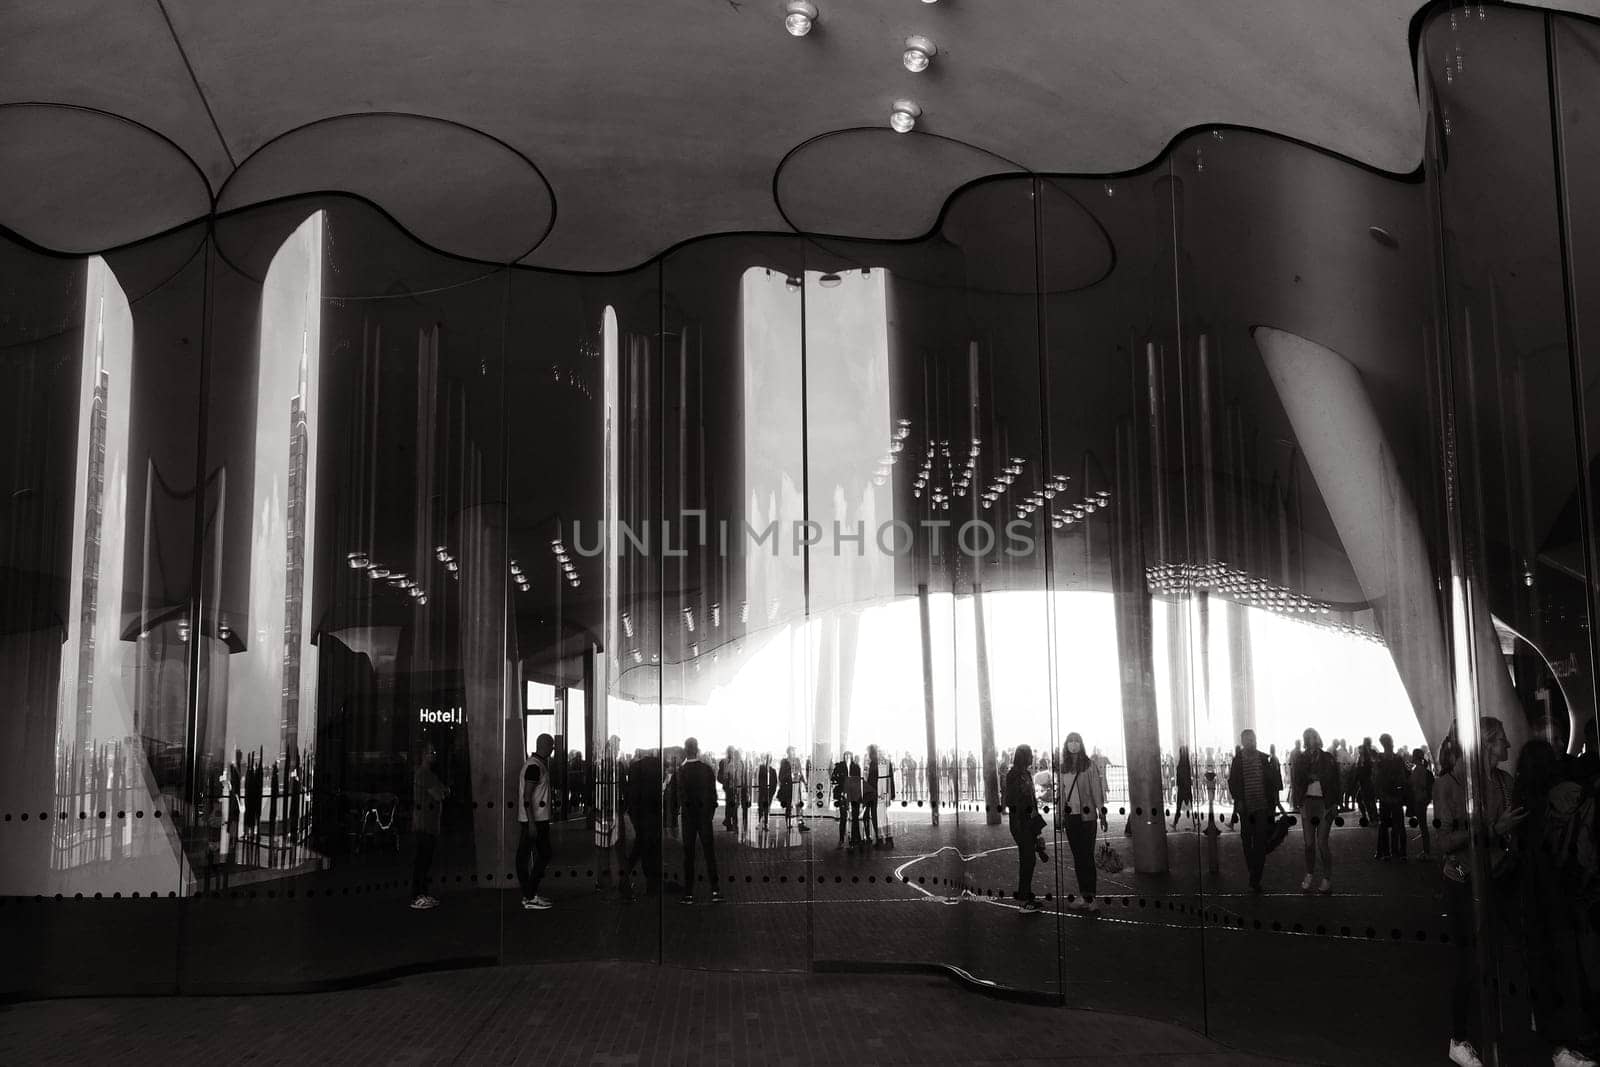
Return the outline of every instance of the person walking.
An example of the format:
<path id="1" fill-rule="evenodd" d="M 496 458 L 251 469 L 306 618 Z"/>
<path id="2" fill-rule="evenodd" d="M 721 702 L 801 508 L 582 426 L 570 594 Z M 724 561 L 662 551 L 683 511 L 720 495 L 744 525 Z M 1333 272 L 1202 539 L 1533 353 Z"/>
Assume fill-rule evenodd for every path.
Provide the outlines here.
<path id="1" fill-rule="evenodd" d="M 778 768 L 778 785 L 777 798 L 784 815 L 785 827 L 791 825 L 794 812 L 795 788 L 795 750 L 789 747 Z"/>
<path id="2" fill-rule="evenodd" d="M 735 770 L 736 752 L 734 746 L 727 747 L 725 756 L 720 760 L 717 768 L 716 781 L 722 788 L 724 799 L 724 816 L 722 823 L 724 830 L 737 832 L 737 791 L 735 781 Z"/>
<path id="3" fill-rule="evenodd" d="M 879 821 L 880 785 L 889 788 L 886 783 L 892 780 L 892 775 L 885 763 L 880 761 L 877 744 L 869 744 L 867 761 L 863 782 L 863 797 L 862 802 L 867 834 L 873 847 L 881 849 L 883 842 Z"/>
<path id="4" fill-rule="evenodd" d="M 1469 812 L 1467 800 L 1470 763 L 1453 730 L 1440 745 L 1440 773 L 1435 783 L 1433 802 L 1439 822 L 1438 845 L 1444 856 L 1443 885 L 1456 955 L 1456 971 L 1452 991 L 1452 1015 L 1448 1057 L 1459 1067 L 1483 1067 L 1474 1042 L 1482 1015 L 1478 998 L 1477 937 L 1473 896 L 1473 851 L 1482 850 L 1481 869 L 1487 873 L 1504 863 L 1511 837 L 1526 815 L 1522 809 L 1511 807 L 1511 779 L 1499 767 L 1509 756 L 1509 745 L 1501 720 L 1486 716 L 1479 720 L 1477 761 L 1483 787 Z M 1492 893 L 1493 886 L 1479 886 L 1484 895 Z"/>
<path id="5" fill-rule="evenodd" d="M 431 744 L 424 742 L 420 748 L 418 761 L 414 771 L 412 824 L 415 848 L 411 882 L 412 900 L 410 907 L 415 910 L 428 910 L 438 906 L 440 901 L 427 892 L 428 875 L 434 855 L 441 826 L 442 804 L 450 792 L 434 771 L 438 753 Z"/>
<path id="6" fill-rule="evenodd" d="M 1085 911 L 1097 912 L 1096 824 L 1103 830 L 1107 828 L 1104 782 L 1092 758 L 1086 756 L 1084 740 L 1076 731 L 1067 733 L 1060 768 L 1058 792 L 1061 800 L 1057 808 L 1057 824 L 1064 831 L 1072 854 L 1075 874 Z"/>
<path id="7" fill-rule="evenodd" d="M 1037 809 L 1033 780 L 1030 770 L 1033 761 L 1031 746 L 1018 745 L 1005 781 L 1005 801 L 1009 816 L 1009 830 L 1018 848 L 1019 861 L 1017 899 L 1024 912 L 1038 912 L 1041 907 L 1031 888 L 1036 861 L 1050 862 L 1041 834 L 1045 824 Z"/>
<path id="8" fill-rule="evenodd" d="M 553 811 L 553 795 L 549 760 L 554 747 L 554 737 L 546 733 L 538 735 L 534 753 L 524 761 L 519 778 L 521 783 L 519 796 L 518 821 L 522 831 L 516 855 L 517 874 L 522 887 L 522 906 L 527 910 L 545 910 L 553 907 L 553 902 L 539 894 L 538 890 L 552 854 L 550 828 Z"/>
<path id="9" fill-rule="evenodd" d="M 1304 892 L 1316 891 L 1325 895 L 1331 893 L 1331 858 L 1330 833 L 1340 802 L 1342 786 L 1338 760 L 1323 748 L 1322 738 L 1316 729 L 1307 727 L 1302 736 L 1303 750 L 1292 766 L 1291 806 L 1300 812 L 1306 874 L 1299 888 Z M 1316 881 L 1319 865 L 1322 877 L 1319 886 Z"/>
<path id="10" fill-rule="evenodd" d="M 1228 774 L 1229 791 L 1238 823 L 1252 892 L 1260 892 L 1268 841 L 1272 832 L 1277 798 L 1281 795 L 1282 783 L 1269 757 L 1257 749 L 1256 733 L 1247 728 L 1240 735 L 1240 749 L 1231 763 Z"/>
<path id="11" fill-rule="evenodd" d="M 1172 827 L 1175 831 L 1178 826 L 1180 815 L 1186 807 L 1190 809 L 1191 819 L 1193 815 L 1193 787 L 1192 768 L 1188 746 L 1183 744 L 1179 750 L 1175 772 L 1176 788 L 1176 800 L 1174 806 Z"/>
<path id="12" fill-rule="evenodd" d="M 695 856 L 697 839 L 704 858 L 707 877 L 711 885 L 711 903 L 721 902 L 712 820 L 717 804 L 717 780 L 712 768 L 700 759 L 700 747 L 697 738 L 689 737 L 684 742 L 684 760 L 677 773 L 681 796 L 685 886 L 681 904 L 695 904 Z"/>

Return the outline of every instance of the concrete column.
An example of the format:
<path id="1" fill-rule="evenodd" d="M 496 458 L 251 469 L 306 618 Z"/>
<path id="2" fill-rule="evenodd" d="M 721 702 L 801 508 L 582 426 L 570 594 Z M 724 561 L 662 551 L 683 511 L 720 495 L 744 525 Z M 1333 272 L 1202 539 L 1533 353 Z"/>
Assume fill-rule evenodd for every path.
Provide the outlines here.
<path id="1" fill-rule="evenodd" d="M 1129 816 L 1133 834 L 1134 870 L 1142 874 L 1165 874 L 1168 869 L 1166 824 L 1162 809 L 1159 733 L 1153 664 L 1153 614 L 1145 574 L 1137 452 L 1132 422 L 1125 420 L 1117 427 L 1112 554 L 1113 590 L 1129 788 Z"/>
<path id="2" fill-rule="evenodd" d="M 1429 744 L 1436 748 L 1454 719 L 1447 647 L 1426 540 L 1415 505 L 1399 474 L 1375 409 L 1356 368 L 1335 351 L 1299 336 L 1268 327 L 1256 327 L 1253 336 L 1357 578 L 1393 654 L 1398 671 Z M 1483 598 L 1473 597 L 1472 639 L 1477 650 L 1478 713 L 1501 717 L 1515 743 L 1525 729 L 1525 717 L 1518 707 Z"/>
<path id="3" fill-rule="evenodd" d="M 494 861 L 496 870 L 505 868 L 499 856 L 502 805 L 489 808 L 484 801 L 505 801 L 507 779 L 513 779 L 522 759 L 520 722 L 508 713 L 507 676 L 512 666 L 507 641 L 507 609 L 508 559 L 506 543 L 506 510 L 502 503 L 485 503 L 468 506 L 459 514 L 454 542 L 461 544 L 461 613 L 459 623 L 472 799 L 479 802 L 473 816 L 476 864 Z"/>

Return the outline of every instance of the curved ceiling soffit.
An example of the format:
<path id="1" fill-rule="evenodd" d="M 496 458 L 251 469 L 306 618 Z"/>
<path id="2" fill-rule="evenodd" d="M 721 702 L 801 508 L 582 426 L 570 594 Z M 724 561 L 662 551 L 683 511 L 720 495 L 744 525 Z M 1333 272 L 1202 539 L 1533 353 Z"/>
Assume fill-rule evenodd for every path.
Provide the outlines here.
<path id="1" fill-rule="evenodd" d="M 772 189 L 775 208 L 788 226 L 833 259 L 851 263 L 860 257 L 860 247 L 839 247 L 832 242 L 917 243 L 941 236 L 963 252 L 978 274 L 969 274 L 965 288 L 1002 293 L 1033 293 L 1040 290 L 1036 268 L 1042 265 L 1048 292 L 1067 292 L 1094 285 L 1114 270 L 1116 256 L 1111 238 L 1099 220 L 1068 190 L 1026 166 L 986 148 L 946 135 L 924 132 L 903 135 L 883 127 L 853 127 L 815 135 L 787 152 L 774 171 Z M 1035 240 L 1033 212 L 1009 210 L 969 219 L 963 213 L 988 185 L 1022 177 L 1044 177 L 1043 193 L 1054 202 L 1044 264 L 1035 264 L 1032 256 L 1018 257 L 1013 252 Z M 1170 151 L 1170 145 L 1147 166 L 1154 165 Z M 972 214 L 982 215 L 981 203 Z"/>
<path id="2" fill-rule="evenodd" d="M 69 255 L 86 255 L 128 244 L 206 217 L 213 206 L 211 189 L 199 165 L 166 135 L 124 116 L 83 106 L 51 102 L 0 103 L 0 224 L 36 246 Z"/>
<path id="3" fill-rule="evenodd" d="M 453 120 L 402 112 L 364 112 L 325 117 L 281 133 L 252 152 L 225 181 L 217 197 L 218 214 L 312 193 L 349 193 L 376 205 L 419 242 L 453 256 L 490 264 L 511 264 L 533 252 L 553 229 L 557 208 L 553 189 L 538 166 L 522 152 L 486 132 Z"/>

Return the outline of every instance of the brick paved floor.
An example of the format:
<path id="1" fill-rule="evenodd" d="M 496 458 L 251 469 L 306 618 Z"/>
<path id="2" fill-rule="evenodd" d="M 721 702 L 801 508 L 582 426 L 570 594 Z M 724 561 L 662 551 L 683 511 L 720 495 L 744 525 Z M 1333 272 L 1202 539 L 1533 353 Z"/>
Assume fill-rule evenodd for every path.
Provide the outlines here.
<path id="1" fill-rule="evenodd" d="M 754 1064 L 788 1067 L 828 1064 L 1046 1064 L 1187 1067 L 1280 1063 L 1243 1054 L 1171 1023 L 1108 1014 L 1003 1003 L 962 990 L 945 980 L 911 976 L 700 972 L 633 964 L 562 963 L 427 974 L 353 990 L 306 995 L 41 1001 L 12 1006 L 0 1015 L 0 1062 L 19 1064 L 118 1063 L 569 1064 L 573 1065 Z"/>

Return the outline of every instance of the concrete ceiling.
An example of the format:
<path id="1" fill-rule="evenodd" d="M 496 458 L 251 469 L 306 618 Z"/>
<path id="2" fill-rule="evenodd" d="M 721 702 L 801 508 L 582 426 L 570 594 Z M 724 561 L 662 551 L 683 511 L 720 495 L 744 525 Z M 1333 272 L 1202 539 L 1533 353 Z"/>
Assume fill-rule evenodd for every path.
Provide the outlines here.
<path id="1" fill-rule="evenodd" d="M 1390 172 L 1410 172 L 1420 163 L 1421 130 L 1407 33 L 1416 0 L 1242 0 L 1202 5 L 1183 0 L 943 0 L 817 0 L 822 19 L 806 39 L 784 33 L 781 0 L 230 0 L 10 0 L 0 11 L 0 225 L 61 252 L 101 250 L 206 214 L 298 192 L 339 189 L 368 197 L 434 247 L 479 259 L 582 270 L 628 269 L 681 240 L 719 231 L 805 229 L 862 236 L 909 236 L 927 231 L 949 191 L 978 174 L 1020 169 L 1088 174 L 1126 171 L 1150 162 L 1180 130 L 1210 123 L 1256 127 L 1300 139 Z M 851 129 L 883 130 L 891 101 L 905 95 L 919 101 L 927 138 L 885 151 L 883 136 L 824 137 Z M 912 76 L 898 62 L 905 35 L 927 34 L 941 50 L 929 72 Z M 1565 0 L 1561 8 L 1600 16 L 1600 0 Z"/>

